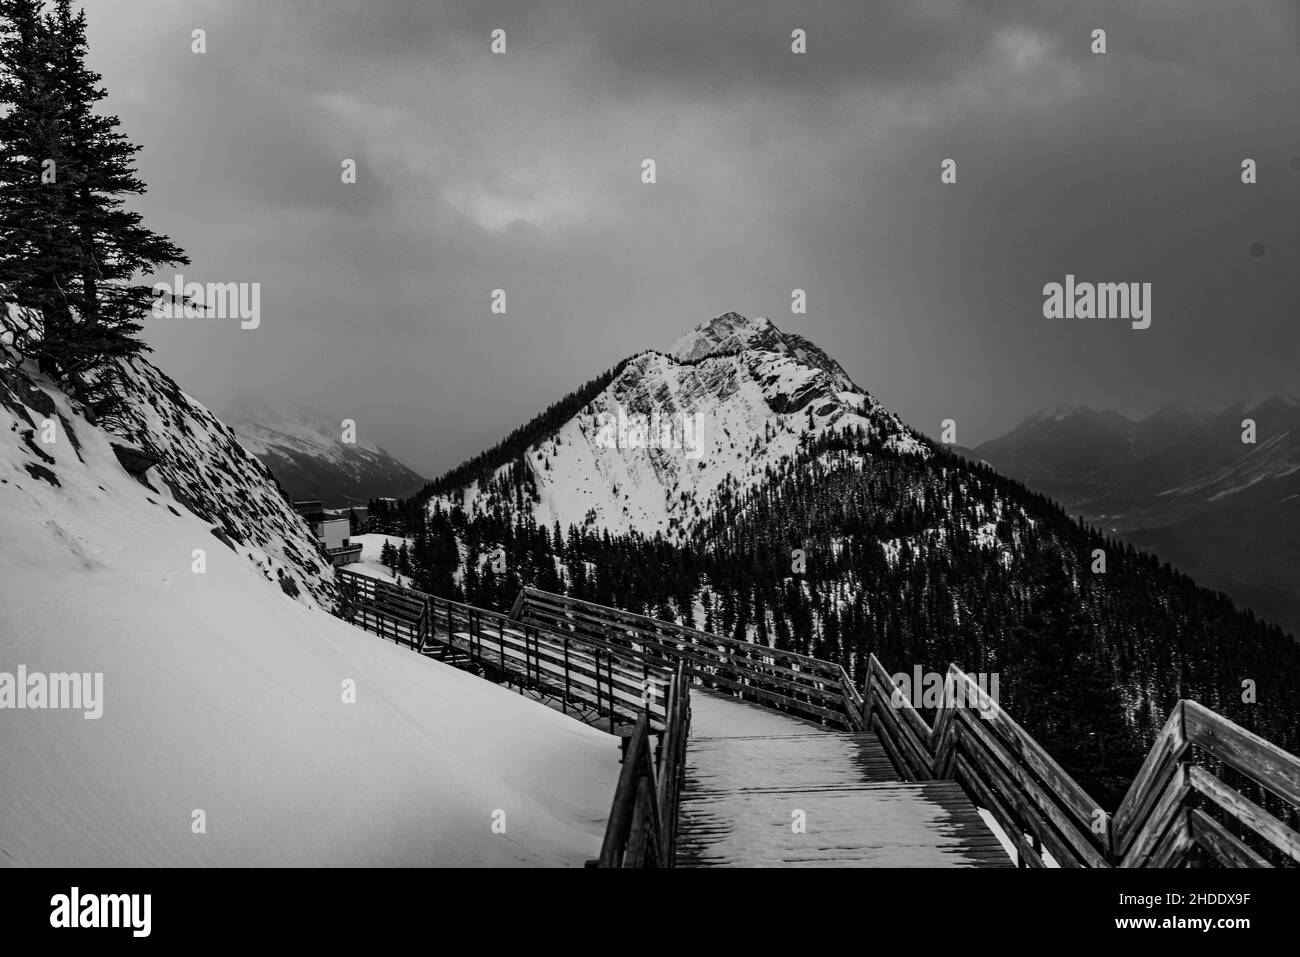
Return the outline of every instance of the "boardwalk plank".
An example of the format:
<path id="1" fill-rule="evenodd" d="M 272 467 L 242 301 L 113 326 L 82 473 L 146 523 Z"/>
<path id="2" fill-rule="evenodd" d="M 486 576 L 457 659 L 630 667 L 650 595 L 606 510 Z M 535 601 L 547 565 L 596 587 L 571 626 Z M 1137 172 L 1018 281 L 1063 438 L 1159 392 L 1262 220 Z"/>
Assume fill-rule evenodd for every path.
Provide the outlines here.
<path id="1" fill-rule="evenodd" d="M 907 867 L 946 866 L 1011 866 L 1007 854 L 958 784 L 952 780 L 904 782 L 898 779 L 888 756 L 874 732 L 830 732 L 810 723 L 712 693 L 696 691 L 692 696 L 692 732 L 687 751 L 686 781 L 679 809 L 678 866 Z"/>

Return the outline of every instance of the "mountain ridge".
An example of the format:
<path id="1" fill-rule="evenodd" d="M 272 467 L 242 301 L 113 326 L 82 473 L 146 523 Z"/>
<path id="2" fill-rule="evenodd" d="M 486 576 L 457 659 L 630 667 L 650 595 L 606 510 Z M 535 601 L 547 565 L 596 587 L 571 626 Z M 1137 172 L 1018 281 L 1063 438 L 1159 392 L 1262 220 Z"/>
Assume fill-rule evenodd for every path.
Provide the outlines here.
<path id="1" fill-rule="evenodd" d="M 1209 585 L 1240 597 L 1249 606 L 1300 636 L 1300 484 L 1300 407 L 1290 391 L 1264 397 L 1254 396 L 1219 407 L 1175 402 L 1132 424 L 1129 434 L 1134 442 L 1121 454 L 1107 459 L 1086 442 L 1087 428 L 1078 424 L 1051 432 L 1033 426 L 1034 415 L 1003 436 L 977 447 L 972 454 L 1061 502 L 1068 510 L 1165 557 Z M 1243 420 L 1256 422 L 1256 443 L 1242 443 Z"/>
<path id="2" fill-rule="evenodd" d="M 293 500 L 320 500 L 328 507 L 361 506 L 379 497 L 403 498 L 423 486 L 425 479 L 382 448 L 359 437 L 352 443 L 342 441 L 341 420 L 334 420 L 314 410 L 286 404 L 273 404 L 246 396 L 229 405 L 224 416 L 245 449 L 267 465 Z"/>

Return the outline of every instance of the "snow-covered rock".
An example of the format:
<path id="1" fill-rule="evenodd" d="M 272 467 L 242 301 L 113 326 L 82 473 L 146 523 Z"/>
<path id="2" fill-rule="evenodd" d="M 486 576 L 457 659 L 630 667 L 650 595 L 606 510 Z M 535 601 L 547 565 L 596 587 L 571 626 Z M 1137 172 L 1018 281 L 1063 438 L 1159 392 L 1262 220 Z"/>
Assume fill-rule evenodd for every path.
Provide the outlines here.
<path id="1" fill-rule="evenodd" d="M 128 441 L 157 454 L 160 460 L 146 478 L 223 533 L 225 541 L 255 564 L 266 579 L 278 582 L 291 594 L 332 609 L 336 603 L 333 568 L 320 552 L 317 542 L 265 465 L 243 448 L 230 428 L 151 363 L 137 357 L 122 365 L 126 402 L 119 429 Z"/>

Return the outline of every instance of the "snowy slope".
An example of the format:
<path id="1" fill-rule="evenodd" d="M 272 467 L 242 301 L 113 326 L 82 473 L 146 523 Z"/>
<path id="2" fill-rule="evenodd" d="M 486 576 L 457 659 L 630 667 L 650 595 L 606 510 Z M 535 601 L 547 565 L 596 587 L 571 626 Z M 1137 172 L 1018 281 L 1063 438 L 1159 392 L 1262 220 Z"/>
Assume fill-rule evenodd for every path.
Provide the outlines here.
<path id="1" fill-rule="evenodd" d="M 382 563 L 382 551 L 385 543 L 391 544 L 395 549 L 405 545 L 409 550 L 413 544 L 413 539 L 373 533 L 349 536 L 349 541 L 354 545 L 360 545 L 362 549 L 359 561 L 344 566 L 345 570 L 361 574 L 390 583 L 411 585 L 410 577 L 403 575 L 396 575 Z"/>
<path id="2" fill-rule="evenodd" d="M 212 512 L 200 520 L 160 481 L 157 491 L 142 486 L 118 465 L 107 434 L 88 423 L 50 383 L 11 367 L 0 367 L 0 562 L 0 673 L 103 673 L 102 717 L 88 721 L 79 710 L 0 710 L 0 862 L 11 865 L 402 865 L 579 864 L 596 853 L 618 767 L 614 739 L 502 689 L 377 639 L 287 595 L 252 563 L 211 536 Z M 38 428 L 54 412 L 61 419 L 56 441 L 43 444 Z M 175 436 L 201 455 L 212 434 Z M 195 548 L 206 551 L 206 573 L 194 573 Z M 206 815 L 206 834 L 191 830 L 196 808 Z M 355 681 L 356 704 L 344 703 L 342 688 Z M 493 833 L 493 814 L 505 813 L 505 834 Z M 168 418 L 168 398 L 156 395 L 158 415 Z"/>
<path id="3" fill-rule="evenodd" d="M 920 455 L 929 453 L 917 435 L 849 379 L 840 366 L 804 338 L 781 333 L 767 318 L 750 320 L 731 312 L 700 325 L 677 343 L 669 354 L 648 351 L 630 360 L 619 375 L 577 415 L 529 451 L 526 458 L 538 493 L 529 508 L 539 523 L 684 538 L 723 496 L 757 486 L 770 468 L 798 453 L 801 439 L 835 429 L 860 428 L 890 450 Z M 430 500 L 443 509 L 458 504 L 471 514 L 514 504 L 490 493 L 478 481 Z M 636 416 L 644 416 L 646 429 L 638 432 Z M 502 465 L 493 479 L 505 475 L 511 467 Z"/>
<path id="4" fill-rule="evenodd" d="M 402 497 L 420 488 L 426 480 L 377 446 L 365 441 L 359 433 L 355 444 L 341 441 L 341 422 L 302 408 L 245 399 L 228 409 L 226 416 L 242 445 L 269 467 L 291 498 L 322 500 L 328 508 L 353 504 L 362 505 L 376 497 Z"/>
<path id="5" fill-rule="evenodd" d="M 157 453 L 161 459 L 146 478 L 160 489 L 167 491 L 215 528 L 271 581 L 281 582 L 285 590 L 306 602 L 332 609 L 336 602 L 333 568 L 321 555 L 316 540 L 266 468 L 240 445 L 231 429 L 152 364 L 137 358 L 121 365 L 126 404 L 118 430 L 129 442 Z"/>

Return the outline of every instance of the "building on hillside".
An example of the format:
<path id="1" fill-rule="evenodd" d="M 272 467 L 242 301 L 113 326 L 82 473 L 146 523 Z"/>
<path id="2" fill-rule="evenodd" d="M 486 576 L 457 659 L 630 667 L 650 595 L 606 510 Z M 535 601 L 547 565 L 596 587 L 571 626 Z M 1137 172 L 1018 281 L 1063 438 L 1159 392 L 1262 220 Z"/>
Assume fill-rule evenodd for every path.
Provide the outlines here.
<path id="1" fill-rule="evenodd" d="M 359 561 L 362 548 L 360 544 L 350 542 L 350 521 L 347 511 L 325 510 L 319 500 L 293 502 L 295 508 L 308 524 L 324 553 L 335 567 Z"/>

